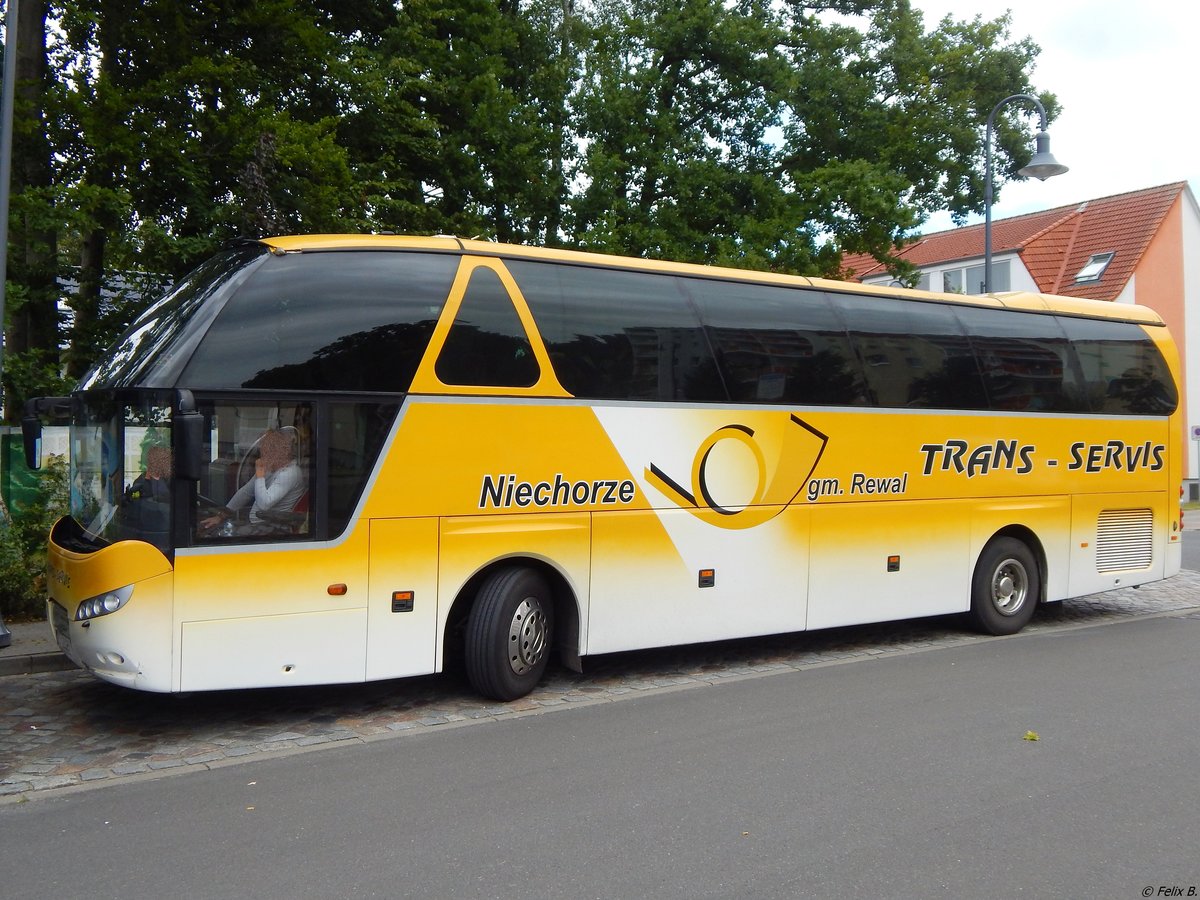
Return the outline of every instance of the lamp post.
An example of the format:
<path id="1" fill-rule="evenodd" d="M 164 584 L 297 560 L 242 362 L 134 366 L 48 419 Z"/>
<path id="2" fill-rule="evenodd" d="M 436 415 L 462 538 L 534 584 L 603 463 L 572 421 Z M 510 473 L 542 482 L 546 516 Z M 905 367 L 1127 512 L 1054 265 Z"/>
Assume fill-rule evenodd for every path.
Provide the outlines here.
<path id="1" fill-rule="evenodd" d="M 1050 152 L 1047 116 L 1043 105 L 1038 98 L 1028 94 L 1014 94 L 1003 99 L 993 108 L 987 120 L 985 135 L 985 244 L 983 293 L 990 293 L 992 284 L 992 236 L 991 211 L 993 196 L 992 136 L 995 119 L 1001 108 L 1010 102 L 1020 100 L 1028 101 L 1036 107 L 1040 118 L 1039 132 L 1036 136 L 1036 153 L 1029 163 L 1018 171 L 1020 175 L 1041 180 L 1068 172 L 1068 167 L 1059 163 Z"/>
<path id="2" fill-rule="evenodd" d="M 2 383 L 3 371 L 5 291 L 5 282 L 7 273 L 8 219 L 12 145 L 12 111 L 14 100 L 15 62 L 17 41 L 15 35 L 18 12 L 18 0 L 9 0 L 6 12 L 3 72 L 3 85 L 0 94 L 0 383 Z M 12 641 L 11 634 L 0 615 L 0 648 L 9 647 Z M 3 390 L 0 386 L 0 411 L 3 411 Z"/>

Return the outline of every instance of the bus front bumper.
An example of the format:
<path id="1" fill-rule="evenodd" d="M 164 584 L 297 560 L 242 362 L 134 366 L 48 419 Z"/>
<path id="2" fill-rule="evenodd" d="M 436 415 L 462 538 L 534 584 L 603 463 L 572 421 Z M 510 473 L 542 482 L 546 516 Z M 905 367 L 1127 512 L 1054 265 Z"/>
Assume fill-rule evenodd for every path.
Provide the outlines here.
<path id="1" fill-rule="evenodd" d="M 105 681 L 134 689 L 156 692 L 172 691 L 172 671 L 171 574 L 165 574 L 134 584 L 128 603 L 110 614 L 81 620 L 75 616 L 80 604 L 52 594 L 47 603 L 47 612 L 59 647 L 74 663 Z"/>

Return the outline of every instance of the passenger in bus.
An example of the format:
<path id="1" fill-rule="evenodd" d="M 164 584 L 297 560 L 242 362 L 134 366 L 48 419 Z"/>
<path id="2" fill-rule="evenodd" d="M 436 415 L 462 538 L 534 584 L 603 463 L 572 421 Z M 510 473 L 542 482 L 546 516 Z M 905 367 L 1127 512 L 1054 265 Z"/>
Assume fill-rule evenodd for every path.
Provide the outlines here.
<path id="1" fill-rule="evenodd" d="M 124 498 L 118 513 L 125 528 L 145 540 L 165 540 L 170 526 L 170 491 L 172 468 L 172 455 L 169 447 L 157 445 L 146 448 L 145 453 L 145 469 L 124 492 Z"/>
<path id="2" fill-rule="evenodd" d="M 288 433 L 272 430 L 265 433 L 258 442 L 259 454 L 255 467 L 255 475 L 233 494 L 224 509 L 200 521 L 201 530 L 214 529 L 249 505 L 249 527 L 238 529 L 241 534 L 265 534 L 281 531 L 291 531 L 293 523 L 285 519 L 286 515 L 293 512 L 306 491 L 305 477 L 297 461 L 292 437 Z"/>
<path id="3" fill-rule="evenodd" d="M 170 448 L 165 446 L 152 446 L 146 449 L 145 460 L 145 471 L 135 479 L 125 493 L 127 501 L 149 500 L 159 502 L 167 502 L 169 498 L 170 477 L 172 470 L 172 458 Z"/>

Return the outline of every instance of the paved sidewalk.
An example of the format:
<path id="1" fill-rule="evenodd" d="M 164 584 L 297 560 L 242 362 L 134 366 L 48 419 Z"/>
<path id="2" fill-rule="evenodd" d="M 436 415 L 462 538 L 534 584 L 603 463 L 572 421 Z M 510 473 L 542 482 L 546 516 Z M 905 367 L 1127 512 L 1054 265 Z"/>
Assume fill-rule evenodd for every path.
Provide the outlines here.
<path id="1" fill-rule="evenodd" d="M 19 801 L 51 790 L 112 783 L 166 773 L 215 768 L 247 760 L 427 731 L 624 699 L 665 690 L 698 689 L 732 679 L 749 678 L 998 639 L 967 632 L 957 617 L 937 618 L 612 655 L 585 660 L 586 675 L 555 668 L 530 696 L 506 705 L 480 699 L 458 678 L 443 676 L 340 686 L 218 692 L 188 695 L 146 694 L 107 684 L 77 669 L 0 677 L 0 803 Z M 1063 602 L 1059 607 L 1042 610 L 1023 634 L 1092 626 L 1156 615 L 1200 615 L 1200 573 L 1186 571 L 1168 581 Z M 34 629 L 2 655 L 40 639 Z"/>
<path id="2" fill-rule="evenodd" d="M 76 668 L 74 664 L 63 655 L 57 646 L 48 621 L 14 623 L 6 621 L 5 625 L 11 633 L 11 646 L 0 650 L 0 676 L 56 671 Z"/>

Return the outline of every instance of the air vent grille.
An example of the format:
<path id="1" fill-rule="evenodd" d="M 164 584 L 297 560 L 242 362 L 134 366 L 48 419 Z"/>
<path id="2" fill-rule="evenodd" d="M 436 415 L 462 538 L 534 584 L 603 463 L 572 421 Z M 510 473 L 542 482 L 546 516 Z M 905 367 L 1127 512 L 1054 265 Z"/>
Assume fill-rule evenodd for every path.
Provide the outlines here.
<path id="1" fill-rule="evenodd" d="M 1097 569 L 1099 573 L 1150 568 L 1153 557 L 1153 515 L 1151 509 L 1102 510 L 1098 520 L 1096 550 Z"/>

